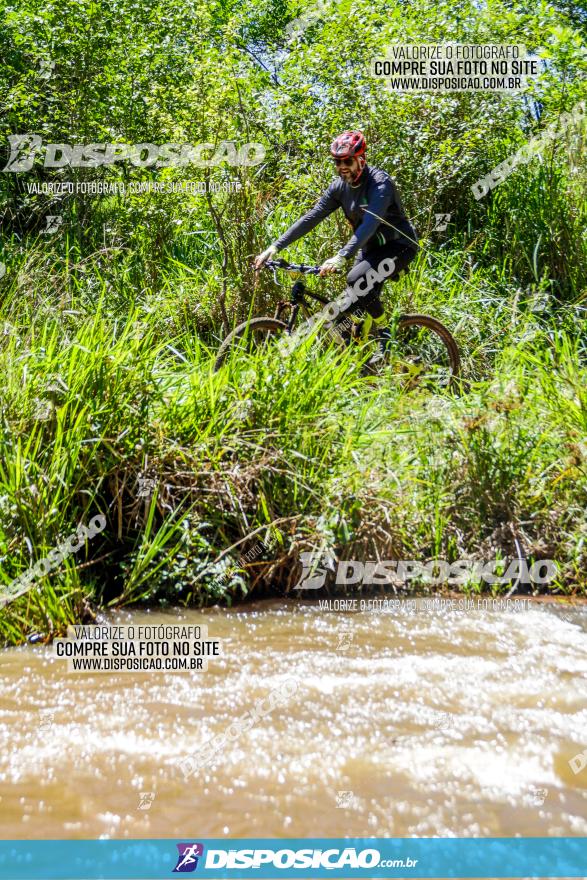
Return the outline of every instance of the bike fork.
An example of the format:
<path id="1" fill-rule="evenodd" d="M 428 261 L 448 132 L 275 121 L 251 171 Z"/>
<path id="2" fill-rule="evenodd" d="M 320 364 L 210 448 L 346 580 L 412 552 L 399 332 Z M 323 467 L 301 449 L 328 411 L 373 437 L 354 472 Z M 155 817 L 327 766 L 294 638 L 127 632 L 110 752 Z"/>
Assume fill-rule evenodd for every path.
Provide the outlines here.
<path id="1" fill-rule="evenodd" d="M 290 307 L 291 312 L 287 327 L 288 334 L 291 334 L 296 322 L 300 306 L 300 302 L 303 302 L 303 294 L 305 290 L 305 285 L 300 281 L 296 281 L 292 288 L 290 301 L 279 301 L 276 310 L 274 317 L 278 320 L 282 320 L 283 312 Z"/>

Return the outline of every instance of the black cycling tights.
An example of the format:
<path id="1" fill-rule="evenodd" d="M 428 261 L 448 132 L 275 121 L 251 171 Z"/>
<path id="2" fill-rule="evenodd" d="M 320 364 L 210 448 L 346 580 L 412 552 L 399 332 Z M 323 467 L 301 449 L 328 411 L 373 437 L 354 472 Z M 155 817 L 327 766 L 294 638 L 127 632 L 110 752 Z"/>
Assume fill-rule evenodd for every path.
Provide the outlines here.
<path id="1" fill-rule="evenodd" d="M 360 251 L 352 268 L 349 272 L 346 280 L 349 288 L 353 288 L 359 281 L 359 289 L 364 288 L 368 280 L 360 281 L 371 269 L 381 275 L 387 264 L 380 268 L 382 261 L 387 260 L 394 260 L 396 266 L 386 278 L 369 282 L 372 286 L 368 293 L 358 297 L 351 307 L 347 308 L 342 314 L 347 315 L 365 310 L 375 319 L 379 318 L 385 313 L 380 298 L 385 280 L 397 280 L 399 275 L 412 261 L 416 255 L 416 250 L 412 246 L 392 241 L 381 246 L 364 251 Z"/>

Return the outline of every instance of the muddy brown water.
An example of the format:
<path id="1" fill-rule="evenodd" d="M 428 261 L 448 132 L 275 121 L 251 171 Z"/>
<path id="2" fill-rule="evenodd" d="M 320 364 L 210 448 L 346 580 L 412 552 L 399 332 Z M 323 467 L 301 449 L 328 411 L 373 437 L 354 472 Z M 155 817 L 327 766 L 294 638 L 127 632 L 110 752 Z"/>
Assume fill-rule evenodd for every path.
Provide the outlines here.
<path id="1" fill-rule="evenodd" d="M 9 838 L 183 837 L 262 837 L 587 835 L 587 767 L 574 773 L 572 759 L 587 748 L 587 608 L 562 609 L 538 604 L 520 612 L 343 613 L 321 610 L 317 604 L 269 601 L 233 610 L 138 612 L 111 615 L 110 621 L 129 624 L 175 622 L 208 624 L 210 635 L 221 640 L 223 656 L 211 660 L 206 672 L 75 674 L 47 647 L 27 647 L 0 652 L 0 837 Z M 243 733 L 215 760 L 186 781 L 179 764 L 292 677 L 298 682 L 294 693 Z"/>

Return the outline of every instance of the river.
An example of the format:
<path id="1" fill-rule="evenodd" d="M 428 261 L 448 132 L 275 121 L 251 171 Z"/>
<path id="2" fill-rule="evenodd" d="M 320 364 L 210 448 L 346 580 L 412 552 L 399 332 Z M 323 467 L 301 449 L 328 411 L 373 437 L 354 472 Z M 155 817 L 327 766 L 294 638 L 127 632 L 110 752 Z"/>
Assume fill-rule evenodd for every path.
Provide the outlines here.
<path id="1" fill-rule="evenodd" d="M 0 652 L 2 687 L 0 701 L 0 818 L 2 838 L 163 838 L 262 837 L 587 835 L 587 770 L 575 756 L 587 749 L 587 606 L 562 611 L 551 603 L 533 604 L 518 613 L 503 611 L 332 612 L 313 604 L 279 600 L 226 609 L 122 612 L 108 619 L 125 624 L 176 622 L 205 625 L 222 646 L 222 656 L 210 659 L 207 671 L 106 674 L 70 674 L 50 646 L 29 646 Z M 186 780 L 179 763 L 247 713 L 269 693 L 295 678 L 296 689 L 288 698 L 236 738 L 224 754 Z"/>

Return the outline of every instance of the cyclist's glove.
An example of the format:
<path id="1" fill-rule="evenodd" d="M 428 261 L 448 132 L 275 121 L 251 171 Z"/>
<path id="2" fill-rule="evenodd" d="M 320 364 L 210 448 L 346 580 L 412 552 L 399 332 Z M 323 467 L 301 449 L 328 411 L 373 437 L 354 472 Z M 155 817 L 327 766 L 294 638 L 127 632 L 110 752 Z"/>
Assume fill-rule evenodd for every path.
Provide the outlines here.
<path id="1" fill-rule="evenodd" d="M 272 244 L 263 252 L 256 257 L 254 263 L 256 269 L 260 269 L 264 264 L 268 260 L 272 259 L 278 251 L 277 247 Z"/>
<path id="2" fill-rule="evenodd" d="M 321 271 L 327 271 L 340 270 L 344 266 L 345 262 L 345 258 L 341 254 L 337 254 L 337 255 L 333 257 L 326 260 L 320 267 Z"/>

